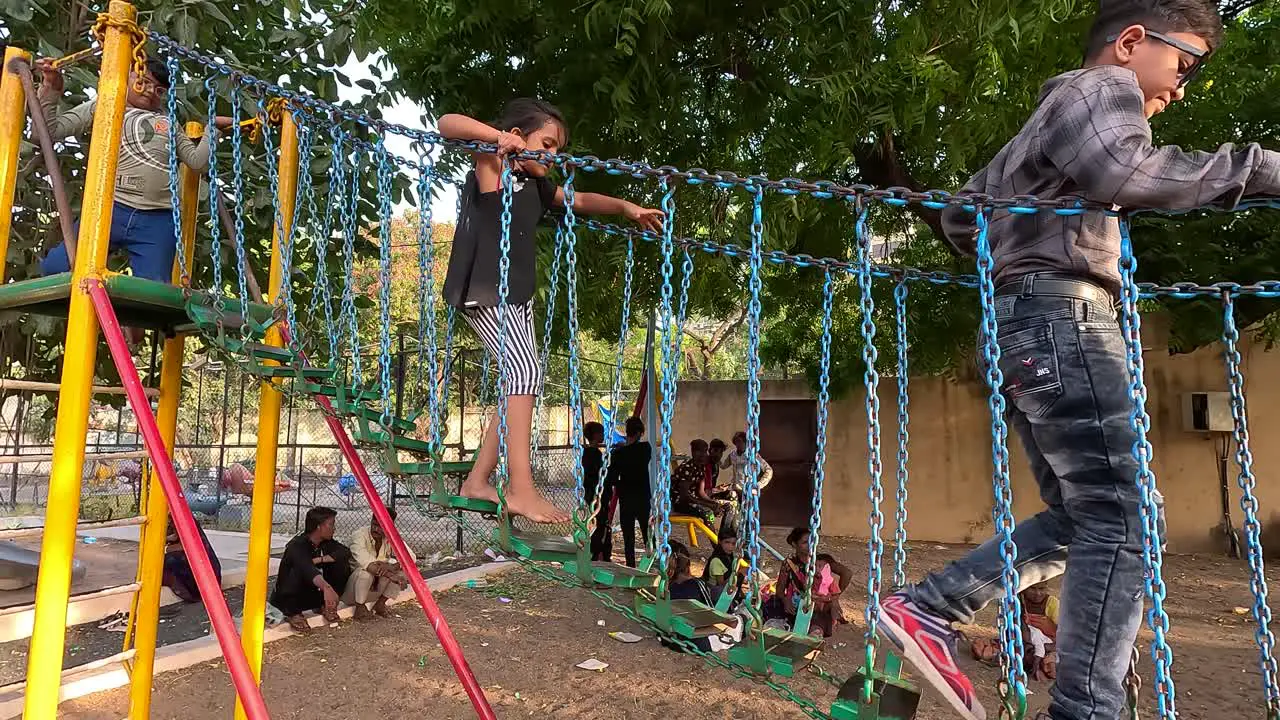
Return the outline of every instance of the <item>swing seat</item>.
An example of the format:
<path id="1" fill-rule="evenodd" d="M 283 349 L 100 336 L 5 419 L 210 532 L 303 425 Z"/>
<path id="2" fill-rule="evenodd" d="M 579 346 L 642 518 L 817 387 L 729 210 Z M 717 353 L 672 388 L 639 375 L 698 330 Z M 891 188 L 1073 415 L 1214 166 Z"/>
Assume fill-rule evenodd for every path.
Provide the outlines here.
<path id="1" fill-rule="evenodd" d="M 915 717 L 921 698 L 921 692 L 901 676 L 901 661 L 894 653 L 890 652 L 886 654 L 884 671 L 874 670 L 872 674 L 873 687 L 872 703 L 862 704 L 864 688 L 864 674 L 860 671 L 855 671 L 842 686 L 831 708 L 830 715 L 834 720 L 910 720 Z"/>
<path id="2" fill-rule="evenodd" d="M 615 588 L 628 589 L 655 588 L 659 583 L 659 575 L 645 570 L 607 561 L 592 561 L 590 565 L 590 576 L 593 582 L 599 585 Z M 578 560 L 564 563 L 564 568 L 566 572 L 578 574 Z"/>
<path id="3" fill-rule="evenodd" d="M 748 634 L 748 638 L 728 652 L 730 661 L 758 672 L 790 677 L 811 664 L 823 647 L 823 638 L 772 628 L 761 629 L 753 627 Z"/>
<path id="4" fill-rule="evenodd" d="M 694 600 L 658 600 L 652 603 L 638 598 L 636 604 L 641 616 L 655 623 L 662 630 L 687 639 L 702 638 L 727 632 L 737 624 L 738 620 L 737 616 L 721 611 Z M 669 622 L 663 621 L 660 605 L 665 602 L 670 604 Z"/>
<path id="5" fill-rule="evenodd" d="M 511 528 L 509 546 L 501 549 L 532 561 L 543 562 L 567 563 L 577 559 L 578 547 L 576 542 L 570 537 L 542 534 Z M 502 546 L 501 528 L 493 530 L 493 539 L 496 544 Z"/>

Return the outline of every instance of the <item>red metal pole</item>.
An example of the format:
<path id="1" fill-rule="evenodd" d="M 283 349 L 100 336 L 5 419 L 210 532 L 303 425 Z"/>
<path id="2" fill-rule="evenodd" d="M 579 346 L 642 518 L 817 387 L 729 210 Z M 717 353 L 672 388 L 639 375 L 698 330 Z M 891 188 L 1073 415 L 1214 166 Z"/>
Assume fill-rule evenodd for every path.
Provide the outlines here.
<path id="1" fill-rule="evenodd" d="M 214 573 L 192 513 L 186 501 L 147 398 L 136 367 L 107 293 L 98 279 L 90 277 L 85 282 L 103 333 L 144 439 L 144 444 L 160 480 L 176 530 L 189 562 L 214 631 L 247 717 L 253 720 L 269 720 L 269 715 L 260 690 L 250 669 L 218 580 Z"/>
<path id="2" fill-rule="evenodd" d="M 327 424 L 347 461 L 380 527 L 384 530 L 401 567 L 405 570 L 408 580 L 453 668 L 479 716 L 482 720 L 496 720 L 495 714 L 434 598 L 371 480 L 357 451 L 336 415 L 330 400 L 325 396 L 317 394 L 313 397 L 321 407 Z M 287 345 L 290 340 L 290 329 L 282 324 L 282 337 Z"/>

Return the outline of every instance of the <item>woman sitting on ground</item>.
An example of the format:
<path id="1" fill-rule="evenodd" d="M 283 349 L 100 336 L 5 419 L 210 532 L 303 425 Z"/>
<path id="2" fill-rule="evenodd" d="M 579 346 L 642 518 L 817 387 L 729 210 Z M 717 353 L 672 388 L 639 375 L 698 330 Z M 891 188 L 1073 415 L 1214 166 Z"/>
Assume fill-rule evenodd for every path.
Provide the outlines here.
<path id="1" fill-rule="evenodd" d="M 811 550 L 811 537 L 809 529 L 797 527 L 790 532 L 786 540 L 793 549 L 793 555 L 782 563 L 774 595 L 764 608 L 766 620 L 777 619 L 785 621 L 793 629 L 798 611 L 803 604 L 807 577 L 806 572 Z M 815 577 L 812 589 L 814 607 L 810 627 L 810 635 L 821 633 L 822 637 L 832 637 L 836 623 L 846 623 L 838 598 L 853 580 L 853 572 L 829 554 L 821 553 L 815 557 Z"/>

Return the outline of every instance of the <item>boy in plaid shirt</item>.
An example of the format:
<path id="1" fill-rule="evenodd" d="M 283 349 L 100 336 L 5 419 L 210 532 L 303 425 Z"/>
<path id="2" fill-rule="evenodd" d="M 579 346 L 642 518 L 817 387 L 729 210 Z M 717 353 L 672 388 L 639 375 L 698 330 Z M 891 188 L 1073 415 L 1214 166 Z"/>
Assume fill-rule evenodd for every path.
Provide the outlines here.
<path id="1" fill-rule="evenodd" d="M 1026 449 L 1047 510 L 1017 525 L 1014 535 L 1023 589 L 1065 572 L 1058 636 L 1059 665 L 1048 711 L 1038 717 L 1053 720 L 1117 720 L 1126 704 L 1123 683 L 1143 609 L 1142 540 L 1124 344 L 1115 309 L 1120 287 L 1118 219 L 1098 212 L 1063 217 L 1048 211 L 1026 216 L 997 210 L 989 223 L 1005 396 L 1010 401 L 1009 420 Z M 1039 106 L 1024 127 L 961 191 L 1005 198 L 1023 194 L 1052 199 L 1070 197 L 1126 208 L 1182 209 L 1208 205 L 1231 207 L 1249 195 L 1280 195 L 1280 154 L 1252 145 L 1199 152 L 1153 146 L 1149 119 L 1183 97 L 1188 85 L 1222 39 L 1222 21 L 1212 0 L 1105 0 L 1089 36 L 1085 66 L 1050 79 L 1043 87 Z M 1000 596 L 1002 559 L 997 541 L 992 539 L 959 561 L 884 599 L 881 629 L 927 682 L 966 719 L 986 718 L 969 679 L 956 666 L 951 622 L 971 623 L 979 610 Z M 975 217 L 953 205 L 942 218 L 950 242 L 965 253 L 976 252 Z"/>

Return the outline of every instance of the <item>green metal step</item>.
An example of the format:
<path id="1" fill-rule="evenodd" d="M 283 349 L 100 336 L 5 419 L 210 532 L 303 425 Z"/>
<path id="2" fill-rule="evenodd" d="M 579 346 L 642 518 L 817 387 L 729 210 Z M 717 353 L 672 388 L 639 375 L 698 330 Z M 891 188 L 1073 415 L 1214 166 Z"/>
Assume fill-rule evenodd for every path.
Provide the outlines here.
<path id="1" fill-rule="evenodd" d="M 382 412 L 374 408 L 362 405 L 353 405 L 344 413 L 353 416 L 375 422 L 384 427 Z M 415 421 L 392 415 L 390 423 L 390 429 L 397 433 L 408 433 L 417 430 Z"/>
<path id="2" fill-rule="evenodd" d="M 753 670 L 760 674 L 773 674 L 789 678 L 813 662 L 823 645 L 821 638 L 770 628 L 761 629 L 753 627 L 749 631 L 746 639 L 728 652 L 730 661 Z"/>
<path id="3" fill-rule="evenodd" d="M 246 321 L 237 303 L 234 312 L 225 308 L 221 311 L 212 306 L 212 299 L 205 295 L 193 295 L 187 304 L 186 311 L 193 327 L 208 334 L 216 333 L 220 330 L 229 334 L 239 334 L 247 324 L 251 337 L 260 338 L 265 335 L 265 331 L 275 320 L 269 319 L 264 323 Z"/>
<path id="4" fill-rule="evenodd" d="M 573 561 L 577 559 L 578 547 L 574 540 L 570 537 L 541 534 L 512 528 L 510 532 L 510 548 L 501 548 L 523 558 L 535 561 L 564 563 Z M 501 545 L 501 529 L 495 529 L 493 535 L 494 542 Z"/>
<path id="5" fill-rule="evenodd" d="M 368 444 L 420 453 L 430 454 L 434 451 L 434 447 L 430 442 L 388 433 L 382 430 L 374 429 L 368 419 L 357 416 L 356 431 L 357 440 Z"/>
<path id="6" fill-rule="evenodd" d="M 498 514 L 498 503 L 486 500 L 469 498 L 457 495 L 450 495 L 439 498 L 433 494 L 428 501 L 432 503 L 448 509 L 465 511 L 494 516 Z"/>
<path id="7" fill-rule="evenodd" d="M 872 697 L 869 705 L 862 702 L 865 690 L 864 675 L 861 671 L 855 671 L 841 687 L 831 708 L 830 715 L 833 720 L 910 720 L 915 717 L 921 698 L 921 691 L 902 677 L 902 662 L 895 653 L 889 652 L 885 654 L 884 669 L 872 671 Z"/>
<path id="8" fill-rule="evenodd" d="M 279 378 L 311 380 L 320 380 L 327 379 L 332 375 L 332 371 L 327 368 L 301 367 L 289 365 L 264 365 L 252 362 L 244 362 L 240 364 L 244 371 L 261 378 Z"/>
<path id="9" fill-rule="evenodd" d="M 688 639 L 700 638 L 720 634 L 735 626 L 739 619 L 734 615 L 719 611 L 700 602 L 692 600 L 677 600 L 663 599 L 653 602 L 637 599 L 637 608 L 642 616 L 658 625 L 660 629 Z M 669 614 L 662 609 L 662 604 L 669 604 Z"/>
<path id="10" fill-rule="evenodd" d="M 332 398 L 338 398 L 341 392 L 346 398 L 358 402 L 380 400 L 380 393 L 371 390 L 361 389 L 353 392 L 351 388 L 346 388 L 340 391 L 338 387 L 327 383 L 322 384 L 306 382 L 301 385 L 301 391 L 311 394 L 317 394 Z"/>
<path id="11" fill-rule="evenodd" d="M 607 561 L 592 561 L 590 565 L 590 575 L 593 582 L 607 587 L 631 589 L 654 588 L 658 586 L 660 578 L 658 574 Z M 565 571 L 579 576 L 578 560 L 564 563 Z"/>
<path id="12" fill-rule="evenodd" d="M 181 288 L 164 283 L 116 273 L 107 273 L 102 281 L 122 325 L 132 327 L 152 328 L 173 332 L 192 326 L 192 318 L 187 314 L 188 292 Z M 22 312 L 38 315 L 66 317 L 69 305 L 72 276 L 70 272 L 0 284 L 0 310 Z M 224 312 L 239 314 L 246 312 L 259 324 L 268 324 L 273 318 L 272 307 L 252 302 L 243 307 L 239 301 L 227 297 L 224 302 Z"/>

